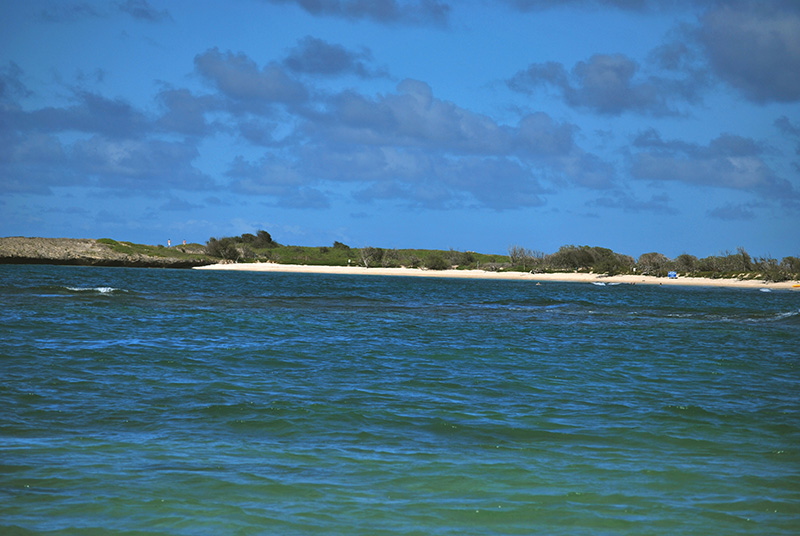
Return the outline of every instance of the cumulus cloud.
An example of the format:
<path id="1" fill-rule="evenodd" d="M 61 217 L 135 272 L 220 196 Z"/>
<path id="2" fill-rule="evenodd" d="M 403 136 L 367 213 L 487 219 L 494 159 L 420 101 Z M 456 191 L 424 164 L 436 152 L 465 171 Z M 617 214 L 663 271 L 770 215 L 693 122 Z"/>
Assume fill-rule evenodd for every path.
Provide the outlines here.
<path id="1" fill-rule="evenodd" d="M 366 49 L 359 52 L 351 51 L 338 44 L 332 44 L 317 38 L 307 36 L 292 49 L 283 63 L 289 70 L 300 73 L 327 76 L 356 75 L 362 78 L 371 78 L 385 75 L 385 73 L 374 71 L 368 67 L 368 63 L 372 60 L 370 52 Z"/>
<path id="2" fill-rule="evenodd" d="M 602 208 L 621 209 L 626 212 L 633 213 L 645 212 L 646 213 L 674 214 L 678 211 L 670 205 L 670 199 L 668 195 L 664 194 L 657 194 L 653 195 L 647 200 L 642 200 L 630 194 L 622 192 L 615 192 L 615 193 L 602 196 L 588 203 L 586 206 Z"/>
<path id="3" fill-rule="evenodd" d="M 0 190 L 4 193 L 23 193 L 50 194 L 53 186 L 81 184 L 85 180 L 70 169 L 68 157 L 60 142 L 54 136 L 43 133 L 28 133 L 24 136 L 10 131 L 0 131 Z"/>
<path id="4" fill-rule="evenodd" d="M 47 6 L 41 11 L 39 15 L 42 20 L 55 23 L 64 22 L 71 22 L 82 19 L 102 17 L 106 15 L 88 2 L 72 2 L 66 1 L 52 4 Z"/>
<path id="5" fill-rule="evenodd" d="M 224 104 L 216 97 L 209 95 L 197 96 L 187 89 L 164 89 L 156 96 L 156 100 L 161 106 L 164 111 L 157 123 L 160 128 L 166 131 L 179 133 L 189 136 L 206 136 L 215 130 L 206 118 L 207 114 L 224 108 Z"/>
<path id="6" fill-rule="evenodd" d="M 587 62 L 580 62 L 568 73 L 563 65 L 556 63 L 534 64 L 511 79 L 508 86 L 518 91 L 531 92 L 541 85 L 548 85 L 559 91 L 570 106 L 587 108 L 600 113 L 616 115 L 627 110 L 666 116 L 676 112 L 675 104 L 682 101 L 693 102 L 699 98 L 700 91 L 711 83 L 710 73 L 743 93 L 746 98 L 755 102 L 798 102 L 800 96 L 800 28 L 800 3 L 792 0 L 761 2 L 750 0 L 735 0 L 730 2 L 677 0 L 668 3 L 643 0 L 573 0 L 566 2 L 546 0 L 506 0 L 509 4 L 523 11 L 546 9 L 565 5 L 611 7 L 633 11 L 655 11 L 677 7 L 696 9 L 699 18 L 697 25 L 680 27 L 678 40 L 664 44 L 652 52 L 649 59 L 654 67 L 679 74 L 679 78 L 659 76 L 638 77 L 639 66 L 630 59 L 620 55 L 595 55 Z"/>
<path id="7" fill-rule="evenodd" d="M 74 104 L 65 108 L 47 107 L 29 112 L 20 112 L 16 117 L 14 123 L 18 128 L 27 128 L 55 132 L 76 131 L 90 133 L 100 133 L 113 138 L 129 138 L 140 137 L 149 128 L 147 117 L 122 99 L 110 99 L 95 93 L 79 90 L 74 96 Z"/>
<path id="8" fill-rule="evenodd" d="M 596 155 L 580 150 L 576 150 L 567 155 L 562 156 L 554 160 L 553 168 L 558 176 L 563 177 L 565 183 L 591 189 L 607 189 L 613 187 L 615 172 L 612 164 L 603 160 Z M 561 182 L 556 178 L 555 182 Z"/>
<path id="9" fill-rule="evenodd" d="M 436 98 L 428 85 L 420 81 L 406 80 L 399 84 L 396 93 L 371 98 L 351 92 L 345 92 L 329 100 L 326 112 L 304 127 L 307 135 L 317 145 L 349 147 L 353 145 L 413 149 L 454 157 L 471 156 L 519 158 L 536 167 L 546 167 L 550 175 L 578 185 L 593 187 L 606 187 L 611 181 L 611 168 L 595 156 L 580 149 L 574 142 L 575 125 L 558 122 L 541 112 L 524 116 L 516 126 L 502 125 L 486 116 L 472 112 L 447 101 Z"/>
<path id="10" fill-rule="evenodd" d="M 359 150 L 327 151 L 309 148 L 301 159 L 303 174 L 330 181 L 347 181 L 361 183 L 354 196 L 358 201 L 394 200 L 411 206 L 438 209 L 473 206 L 487 207 L 499 210 L 529 206 L 538 206 L 545 203 L 540 196 L 545 190 L 530 168 L 515 159 L 502 157 L 485 158 L 473 156 L 463 157 L 451 157 L 417 148 L 377 147 L 363 147 Z"/>
<path id="11" fill-rule="evenodd" d="M 308 178 L 298 171 L 295 163 L 269 155 L 256 162 L 248 162 L 242 157 L 236 157 L 225 174 L 235 180 L 231 185 L 232 189 L 240 194 L 271 197 L 277 200 L 277 205 L 293 208 L 309 208 L 320 209 L 329 207 L 329 200 L 325 194 L 312 186 Z"/>
<path id="12" fill-rule="evenodd" d="M 346 181 L 364 183 L 355 195 L 360 201 L 394 199 L 411 205 L 432 208 L 480 206 L 498 209 L 541 205 L 547 189 L 541 185 L 547 183 L 590 188 L 608 188 L 613 182 L 614 166 L 579 148 L 574 141 L 575 125 L 556 121 L 542 112 L 524 116 L 516 126 L 502 125 L 491 119 L 435 97 L 431 88 L 421 81 L 405 80 L 398 85 L 397 92 L 372 98 L 350 91 L 335 95 L 326 102 L 326 107 L 299 129 L 306 141 L 294 156 L 298 163 L 295 172 L 324 181 Z"/>
<path id="13" fill-rule="evenodd" d="M 791 122 L 787 116 L 782 116 L 775 121 L 775 125 L 784 133 L 796 137 L 800 137 L 800 126 L 795 125 Z"/>
<path id="14" fill-rule="evenodd" d="M 557 122 L 545 113 L 540 112 L 523 116 L 516 127 L 499 124 L 490 117 L 472 112 L 453 103 L 434 97 L 432 90 L 426 83 L 409 79 L 401 82 L 394 93 L 371 98 L 354 92 L 343 92 L 329 99 L 325 114 L 314 117 L 315 123 L 307 125 L 307 134 L 318 139 L 334 140 L 340 143 L 410 147 L 461 154 L 496 156 L 517 155 L 521 157 L 545 159 L 568 156 L 579 151 L 574 142 L 575 125 Z"/>
<path id="15" fill-rule="evenodd" d="M 297 118 L 299 122 L 290 144 L 282 145 L 275 142 L 271 134 L 274 125 L 257 120 L 239 123 L 244 135 L 263 141 L 268 151 L 261 160 L 254 163 L 238 157 L 227 172 L 235 191 L 272 198 L 279 205 L 327 207 L 326 187 L 339 192 L 334 183 L 352 183 L 355 198 L 360 201 L 391 200 L 412 206 L 431 208 L 484 207 L 498 210 L 541 205 L 548 190 L 543 184 L 591 188 L 608 188 L 613 182 L 614 171 L 612 165 L 578 147 L 574 139 L 576 126 L 559 122 L 542 112 L 526 115 L 515 125 L 501 125 L 490 118 L 437 98 L 426 83 L 406 79 L 398 85 L 396 92 L 369 97 L 350 90 L 334 95 Z"/>
<path id="16" fill-rule="evenodd" d="M 236 159 L 225 174 L 234 193 L 263 197 L 276 205 L 298 208 L 326 208 L 331 202 L 331 191 L 350 191 L 360 200 L 391 200 L 410 205 L 438 208 L 483 207 L 499 210 L 542 205 L 550 187 L 608 189 L 614 182 L 614 166 L 577 146 L 577 127 L 541 112 L 525 115 L 515 124 L 502 124 L 491 118 L 436 97 L 428 83 L 410 79 L 400 82 L 395 91 L 371 96 L 351 90 L 330 94 L 307 91 L 304 85 L 292 78 L 288 64 L 270 63 L 262 67 L 247 56 L 211 49 L 195 57 L 195 69 L 213 87 L 206 95 L 183 88 L 163 88 L 156 96 L 160 114 L 150 118 L 125 101 L 79 90 L 70 105 L 23 111 L 13 100 L 21 87 L 12 82 L 21 78 L 16 69 L 6 68 L 2 95 L 10 104 L 1 110 L 0 134 L 8 141 L 0 152 L 0 172 L 32 179 L 5 185 L 6 190 L 47 192 L 54 186 L 83 185 L 116 191 L 161 192 L 168 190 L 215 189 L 216 183 L 194 166 L 200 141 L 219 132 L 238 134 L 241 140 L 266 149 L 262 159 Z M 333 46 L 323 42 L 306 41 L 296 50 L 294 70 L 312 72 L 317 68 L 306 62 L 308 51 L 317 46 Z M 340 73 L 359 68 L 348 50 L 337 69 Z M 88 137 L 66 142 L 58 137 L 63 134 L 87 133 Z"/>
<path id="17" fill-rule="evenodd" d="M 278 124 L 274 122 L 257 119 L 251 119 L 238 122 L 237 127 L 239 133 L 242 138 L 252 144 L 258 146 L 276 146 L 280 144 L 280 141 L 276 139 L 275 134 Z"/>
<path id="18" fill-rule="evenodd" d="M 534 11 L 567 6 L 586 7 L 610 7 L 628 11 L 641 11 L 659 4 L 653 0 L 503 0 L 508 4 L 516 9 L 523 11 Z"/>
<path id="19" fill-rule="evenodd" d="M 330 16 L 354 20 L 365 19 L 384 24 L 429 25 L 443 26 L 447 24 L 450 8 L 447 3 L 434 0 L 373 0 L 369 1 L 357 0 L 264 0 L 270 3 L 277 4 L 294 4 L 311 14 L 317 16 Z"/>
<path id="20" fill-rule="evenodd" d="M 787 116 L 782 116 L 774 122 L 775 126 L 785 135 L 797 139 L 798 144 L 795 150 L 796 154 L 800 155 L 800 126 L 793 124 Z M 799 172 L 800 168 L 798 168 Z"/>
<path id="21" fill-rule="evenodd" d="M 6 103 L 0 109 L 0 181 L 3 192 L 48 194 L 55 187 L 90 186 L 119 191 L 125 189 L 141 192 L 169 189 L 201 189 L 214 187 L 213 180 L 192 165 L 198 154 L 195 143 L 160 140 L 154 137 L 161 127 L 127 102 L 84 91 L 76 91 L 70 104 L 62 108 L 52 106 L 25 111 L 13 100 L 3 99 Z M 16 92 L 3 89 L 4 98 Z M 89 135 L 74 140 L 77 135 Z"/>
<path id="22" fill-rule="evenodd" d="M 384 163 L 386 173 L 382 180 L 370 182 L 367 186 L 357 191 L 354 197 L 361 201 L 388 200 L 398 201 L 417 208 L 440 209 L 472 207 L 492 208 L 497 210 L 544 205 L 544 201 L 540 195 L 545 190 L 531 172 L 518 162 L 507 158 L 481 158 L 469 157 L 455 160 L 412 151 L 407 153 L 389 155 Z M 403 164 L 399 166 L 397 160 L 402 160 Z"/>
<path id="23" fill-rule="evenodd" d="M 101 136 L 78 140 L 70 145 L 65 145 L 54 136 L 38 133 L 29 133 L 24 136 L 5 136 L 3 147 L 0 151 L 0 183 L 5 193 L 25 193 L 48 194 L 56 187 L 91 186 L 109 190 L 134 192 L 146 194 L 169 189 L 199 190 L 212 188 L 214 184 L 211 178 L 194 167 L 193 162 L 198 156 L 196 148 L 191 144 L 158 140 L 131 140 L 111 139 Z"/>
<path id="24" fill-rule="evenodd" d="M 546 190 L 530 168 L 517 160 L 510 158 L 471 158 L 462 159 L 456 166 L 452 166 L 443 174 L 445 182 L 457 191 L 463 191 L 469 194 L 477 206 L 500 210 L 512 208 L 543 206 L 545 202 L 541 196 Z"/>
<path id="25" fill-rule="evenodd" d="M 39 18 L 47 22 L 57 23 L 73 22 L 93 18 L 107 18 L 113 15 L 113 4 L 108 5 L 89 2 L 64 0 L 57 2 L 52 2 L 39 12 Z M 122 2 L 115 2 L 117 10 L 137 20 L 148 22 L 159 22 L 173 20 L 167 9 L 160 10 L 155 8 L 146 0 L 126 0 Z"/>
<path id="26" fill-rule="evenodd" d="M 191 211 L 203 208 L 204 206 L 188 202 L 184 199 L 172 196 L 168 200 L 168 201 L 161 205 L 159 209 L 161 211 L 174 212 Z"/>
<path id="27" fill-rule="evenodd" d="M 112 138 L 135 138 L 143 136 L 150 127 L 148 119 L 144 114 L 122 99 L 110 99 L 96 93 L 78 90 L 74 94 L 70 105 L 63 107 L 50 106 L 28 111 L 22 110 L 14 96 L 24 90 L 23 86 L 16 87 L 12 84 L 0 84 L 0 130 L 19 132 L 39 131 L 49 133 L 77 132 L 88 133 L 99 133 Z"/>
<path id="28" fill-rule="evenodd" d="M 679 36 L 657 48 L 649 55 L 647 67 L 659 70 L 654 75 L 644 76 L 639 65 L 628 57 L 618 54 L 599 54 L 570 68 L 555 62 L 533 64 L 506 82 L 511 89 L 530 94 L 544 87 L 553 88 L 570 107 L 587 109 L 601 114 L 616 115 L 629 111 L 657 116 L 680 114 L 679 103 L 696 103 L 713 81 L 722 81 L 739 91 L 749 100 L 758 103 L 780 102 L 787 103 L 800 101 L 800 10 L 800 3 L 789 0 L 759 2 L 751 0 L 717 1 L 676 1 L 665 4 L 643 0 L 598 1 L 580 0 L 562 2 L 527 0 L 507 0 L 511 5 L 522 10 L 546 9 L 566 4 L 648 11 L 678 7 L 694 9 L 698 16 L 697 24 L 684 24 L 674 30 Z"/>
<path id="29" fill-rule="evenodd" d="M 795 102 L 800 100 L 800 12 L 800 4 L 791 1 L 763 2 L 738 1 L 716 5 L 701 18 L 701 26 L 698 32 L 700 42 L 704 45 L 713 69 L 718 76 L 740 91 L 749 99 L 759 103 L 772 102 Z"/>
<path id="30" fill-rule="evenodd" d="M 567 123 L 559 123 L 555 121 L 547 114 L 543 112 L 536 112 L 524 116 L 520 119 L 518 130 L 510 133 L 516 137 L 515 144 L 521 153 L 542 157 L 553 156 L 563 156 L 571 154 L 576 148 L 574 141 L 574 135 L 577 130 L 577 126 Z"/>
<path id="31" fill-rule="evenodd" d="M 796 204 L 800 196 L 791 184 L 774 173 L 762 158 L 765 149 L 752 139 L 725 133 L 711 141 L 707 146 L 675 140 L 665 142 L 653 129 L 639 135 L 632 145 L 643 150 L 633 155 L 631 169 L 632 177 L 657 181 L 677 181 L 689 184 L 755 192 L 762 196 Z"/>
<path id="32" fill-rule="evenodd" d="M 22 81 L 22 69 L 15 63 L 10 61 L 6 66 L 0 67 L 0 111 L 10 108 L 15 108 L 18 99 L 29 96 L 31 93 Z"/>
<path id="33" fill-rule="evenodd" d="M 728 221 L 738 221 L 751 220 L 755 218 L 755 214 L 752 209 L 753 208 L 751 204 L 739 204 L 727 203 L 725 205 L 708 210 L 706 213 L 713 218 Z"/>
<path id="34" fill-rule="evenodd" d="M 693 102 L 699 99 L 699 90 L 703 81 L 693 73 L 681 79 L 651 76 L 637 76 L 640 68 L 636 62 L 622 54 L 597 54 L 584 61 L 579 62 L 568 72 L 562 63 L 551 62 L 531 64 L 527 69 L 520 71 L 507 81 L 508 87 L 514 91 L 531 94 L 543 86 L 555 89 L 570 107 L 586 109 L 600 114 L 615 115 L 631 112 L 660 116 L 679 114 L 677 104 L 683 102 Z"/>
<path id="35" fill-rule="evenodd" d="M 186 142 L 174 142 L 159 140 L 110 140 L 98 135 L 88 139 L 75 141 L 70 150 L 70 162 L 72 169 L 91 178 L 93 185 L 104 188 L 130 190 L 145 194 L 155 191 L 170 189 L 199 190 L 212 188 L 215 184 L 211 178 L 194 167 L 193 162 L 198 156 L 198 151 L 193 144 Z"/>
<path id="36" fill-rule="evenodd" d="M 374 99 L 352 92 L 341 93 L 329 100 L 327 114 L 319 118 L 308 133 L 312 135 L 323 135 L 332 140 L 338 140 L 354 143 L 428 147 L 465 153 L 492 153 L 509 150 L 511 141 L 505 129 L 488 117 L 473 113 L 450 102 L 434 98 L 431 88 L 426 83 L 409 79 L 399 83 L 397 93 L 384 95 Z"/>
<path id="37" fill-rule="evenodd" d="M 320 67 L 308 59 L 314 50 L 342 56 L 331 72 L 359 72 L 368 58 L 311 38 L 300 43 L 283 64 L 270 63 L 262 67 L 245 55 L 210 49 L 195 58 L 195 69 L 213 88 L 208 94 L 197 93 L 184 88 L 163 88 L 156 96 L 160 114 L 151 118 L 124 101 L 78 90 L 69 106 L 22 111 L 12 99 L 24 88 L 13 82 L 22 78 L 17 69 L 7 68 L 2 89 L 11 104 L 2 111 L 8 140 L 3 167 L 34 179 L 29 183 L 22 181 L 12 188 L 46 192 L 54 186 L 78 184 L 114 190 L 148 191 L 214 189 L 214 181 L 194 167 L 199 140 L 220 132 L 238 134 L 243 141 L 266 149 L 261 161 L 235 160 L 225 175 L 236 193 L 265 197 L 278 205 L 299 208 L 324 208 L 330 205 L 330 185 L 349 181 L 358 200 L 390 200 L 422 207 L 486 207 L 498 210 L 541 205 L 550 186 L 606 189 L 615 182 L 613 165 L 580 148 L 575 141 L 577 127 L 540 112 L 522 116 L 517 124 L 505 124 L 437 97 L 427 83 L 410 79 L 400 82 L 394 92 L 370 96 L 351 90 L 333 94 L 311 93 L 289 74 L 293 71 L 315 73 Z M 58 133 L 86 133 L 90 136 L 67 144 L 58 138 Z M 158 139 L 164 135 L 180 134 L 185 140 Z M 46 172 L 57 168 L 62 175 Z"/>
<path id="38" fill-rule="evenodd" d="M 256 63 L 244 54 L 222 53 L 215 47 L 195 57 L 195 67 L 199 73 L 225 96 L 250 108 L 279 103 L 301 103 L 309 97 L 306 89 L 299 81 L 292 79 L 278 63 L 271 63 L 259 69 Z"/>
<path id="39" fill-rule="evenodd" d="M 147 22 L 159 22 L 173 19 L 169 13 L 168 10 L 159 10 L 150 5 L 146 0 L 128 0 L 119 5 L 119 9 L 134 18 L 140 20 Z"/>

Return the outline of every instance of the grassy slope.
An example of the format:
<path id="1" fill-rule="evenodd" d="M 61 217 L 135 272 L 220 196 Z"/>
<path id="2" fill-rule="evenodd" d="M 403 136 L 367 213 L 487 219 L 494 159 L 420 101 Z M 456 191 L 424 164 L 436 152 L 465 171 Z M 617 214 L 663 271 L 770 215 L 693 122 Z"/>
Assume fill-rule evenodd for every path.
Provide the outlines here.
<path id="1" fill-rule="evenodd" d="M 161 246 L 146 245 L 129 242 L 121 242 L 108 238 L 101 238 L 96 242 L 109 246 L 113 251 L 124 254 L 131 255 L 141 255 L 153 257 L 183 259 L 211 259 L 205 253 L 205 247 L 200 244 L 193 244 L 181 245 L 168 248 Z"/>

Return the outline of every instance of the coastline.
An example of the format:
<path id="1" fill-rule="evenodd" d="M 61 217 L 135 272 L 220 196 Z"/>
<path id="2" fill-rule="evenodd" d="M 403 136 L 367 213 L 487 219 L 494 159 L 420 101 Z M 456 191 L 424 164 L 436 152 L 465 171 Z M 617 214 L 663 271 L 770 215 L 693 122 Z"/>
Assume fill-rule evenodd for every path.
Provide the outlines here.
<path id="1" fill-rule="evenodd" d="M 673 279 L 639 275 L 621 275 L 611 276 L 586 273 L 560 273 L 494 272 L 479 270 L 430 270 L 411 268 L 384 268 L 380 267 L 368 268 L 360 266 L 318 266 L 266 263 L 227 263 L 192 267 L 197 270 L 242 271 L 264 272 L 354 275 L 455 278 L 460 279 L 483 279 L 529 281 L 536 283 L 556 282 L 659 285 L 664 286 L 698 286 L 755 289 L 779 289 L 800 290 L 800 281 L 767 282 L 762 280 L 717 279 L 690 277 L 681 277 Z"/>
<path id="2" fill-rule="evenodd" d="M 0 237 L 0 264 L 45 264 L 49 265 L 166 268 L 183 269 L 214 262 L 198 254 L 197 248 L 187 251 L 187 246 L 170 248 L 163 248 L 139 245 L 107 239 L 83 239 L 28 237 Z"/>

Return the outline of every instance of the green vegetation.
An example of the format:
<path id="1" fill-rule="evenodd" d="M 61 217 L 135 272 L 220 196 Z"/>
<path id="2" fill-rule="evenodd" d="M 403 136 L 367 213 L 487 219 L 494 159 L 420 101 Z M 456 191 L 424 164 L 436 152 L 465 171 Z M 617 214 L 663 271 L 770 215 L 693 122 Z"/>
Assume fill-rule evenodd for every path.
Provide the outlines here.
<path id="1" fill-rule="evenodd" d="M 124 254 L 133 256 L 137 255 L 153 257 L 184 259 L 204 259 L 208 257 L 204 246 L 196 243 L 176 246 L 170 248 L 166 248 L 162 245 L 155 246 L 151 245 L 136 244 L 129 242 L 121 242 L 108 238 L 100 238 L 96 242 L 108 246 L 113 251 Z"/>
<path id="2" fill-rule="evenodd" d="M 417 249 L 387 249 L 369 246 L 361 248 L 353 248 L 336 240 L 332 246 L 317 247 L 284 245 L 274 242 L 268 232 L 259 230 L 256 236 L 261 240 L 253 240 L 251 233 L 235 237 L 210 238 L 206 245 L 205 251 L 210 257 L 236 262 L 274 262 L 284 264 L 295 264 L 331 266 L 399 267 L 425 268 L 439 270 L 452 268 L 497 270 L 509 265 L 507 255 L 489 255 L 472 252 L 448 251 Z"/>
<path id="3" fill-rule="evenodd" d="M 274 241 L 268 232 L 259 229 L 255 235 L 247 233 L 237 237 L 210 238 L 205 247 L 205 252 L 209 257 L 235 262 L 273 262 L 277 263 L 328 266 L 398 267 L 423 268 L 431 270 L 458 269 L 479 269 L 491 271 L 518 271 L 540 273 L 572 271 L 610 275 L 623 274 L 637 274 L 665 277 L 673 270 L 682 276 L 721 278 L 762 279 L 773 281 L 800 279 L 800 257 L 787 257 L 779 262 L 771 257 L 753 258 L 741 247 L 734 253 L 729 252 L 700 259 L 684 252 L 673 260 L 658 252 L 644 253 L 637 259 L 602 247 L 566 245 L 550 255 L 516 245 L 509 248 L 508 255 L 490 255 L 471 252 L 416 249 L 385 249 L 371 246 L 354 248 L 337 241 L 331 246 L 317 247 L 282 245 Z"/>
<path id="4" fill-rule="evenodd" d="M 206 253 L 210 256 L 227 260 L 237 261 L 242 260 L 254 260 L 258 257 L 255 250 L 266 250 L 280 247 L 280 245 L 273 241 L 271 236 L 267 231 L 259 230 L 256 235 L 246 233 L 238 237 L 210 238 L 206 247 Z"/>
<path id="5" fill-rule="evenodd" d="M 541 252 L 528 250 L 519 246 L 512 246 L 509 250 L 509 259 L 513 269 L 541 273 L 571 271 L 600 273 L 611 275 L 632 273 L 636 265 L 636 261 L 632 257 L 616 253 L 607 248 L 583 246 L 564 245 L 557 252 L 548 255 Z"/>
<path id="6" fill-rule="evenodd" d="M 549 255 L 516 246 L 509 247 L 509 259 L 512 265 L 511 269 L 521 269 L 534 272 L 578 271 L 612 275 L 619 274 L 640 274 L 666 278 L 671 271 L 683 276 L 718 278 L 761 279 L 769 281 L 783 281 L 793 279 L 800 279 L 800 260 L 796 257 L 786 257 L 780 262 L 770 257 L 753 258 L 740 246 L 735 253 L 728 252 L 700 259 L 685 253 L 672 260 L 660 253 L 652 252 L 643 254 L 636 260 L 626 255 L 619 254 L 605 248 L 568 245 Z"/>

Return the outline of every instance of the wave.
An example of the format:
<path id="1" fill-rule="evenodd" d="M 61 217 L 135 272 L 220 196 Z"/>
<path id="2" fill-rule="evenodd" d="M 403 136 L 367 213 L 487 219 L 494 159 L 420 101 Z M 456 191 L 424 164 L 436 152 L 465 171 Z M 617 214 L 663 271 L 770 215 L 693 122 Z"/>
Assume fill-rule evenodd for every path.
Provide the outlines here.
<path id="1" fill-rule="evenodd" d="M 800 320 L 800 309 L 783 312 L 730 311 L 703 311 L 693 310 L 670 312 L 663 312 L 655 310 L 642 310 L 631 313 L 638 317 L 648 317 L 653 318 L 657 317 L 665 321 L 679 322 L 684 321 L 693 321 L 731 323 L 768 323 Z"/>
<path id="2" fill-rule="evenodd" d="M 33 295 L 43 297 L 84 296 L 89 296 L 93 295 L 100 296 L 107 296 L 117 294 L 127 294 L 131 291 L 121 288 L 106 286 L 100 286 L 86 287 L 55 285 L 41 285 L 43 286 L 23 287 L 14 287 L 4 288 L 3 292 L 7 294 L 18 295 Z"/>
<path id="3" fill-rule="evenodd" d="M 120 289 L 112 287 L 103 286 L 101 287 L 63 287 L 68 290 L 74 292 L 87 292 L 105 294 L 111 294 L 117 292 L 128 292 L 124 289 Z"/>
<path id="4" fill-rule="evenodd" d="M 555 297 L 541 296 L 534 297 L 528 296 L 515 298 L 506 298 L 478 300 L 463 304 L 464 306 L 493 309 L 519 308 L 540 307 L 563 306 L 578 303 L 591 303 L 580 300 L 567 300 Z"/>
<path id="5" fill-rule="evenodd" d="M 800 309 L 796 310 L 782 313 L 778 313 L 774 316 L 773 320 L 779 321 L 796 318 L 800 317 Z"/>
<path id="6" fill-rule="evenodd" d="M 783 312 L 773 312 L 758 314 L 754 314 L 741 318 L 734 318 L 732 319 L 724 318 L 721 320 L 737 320 L 752 323 L 760 323 L 785 322 L 787 321 L 792 322 L 800 319 L 800 309 Z"/>

